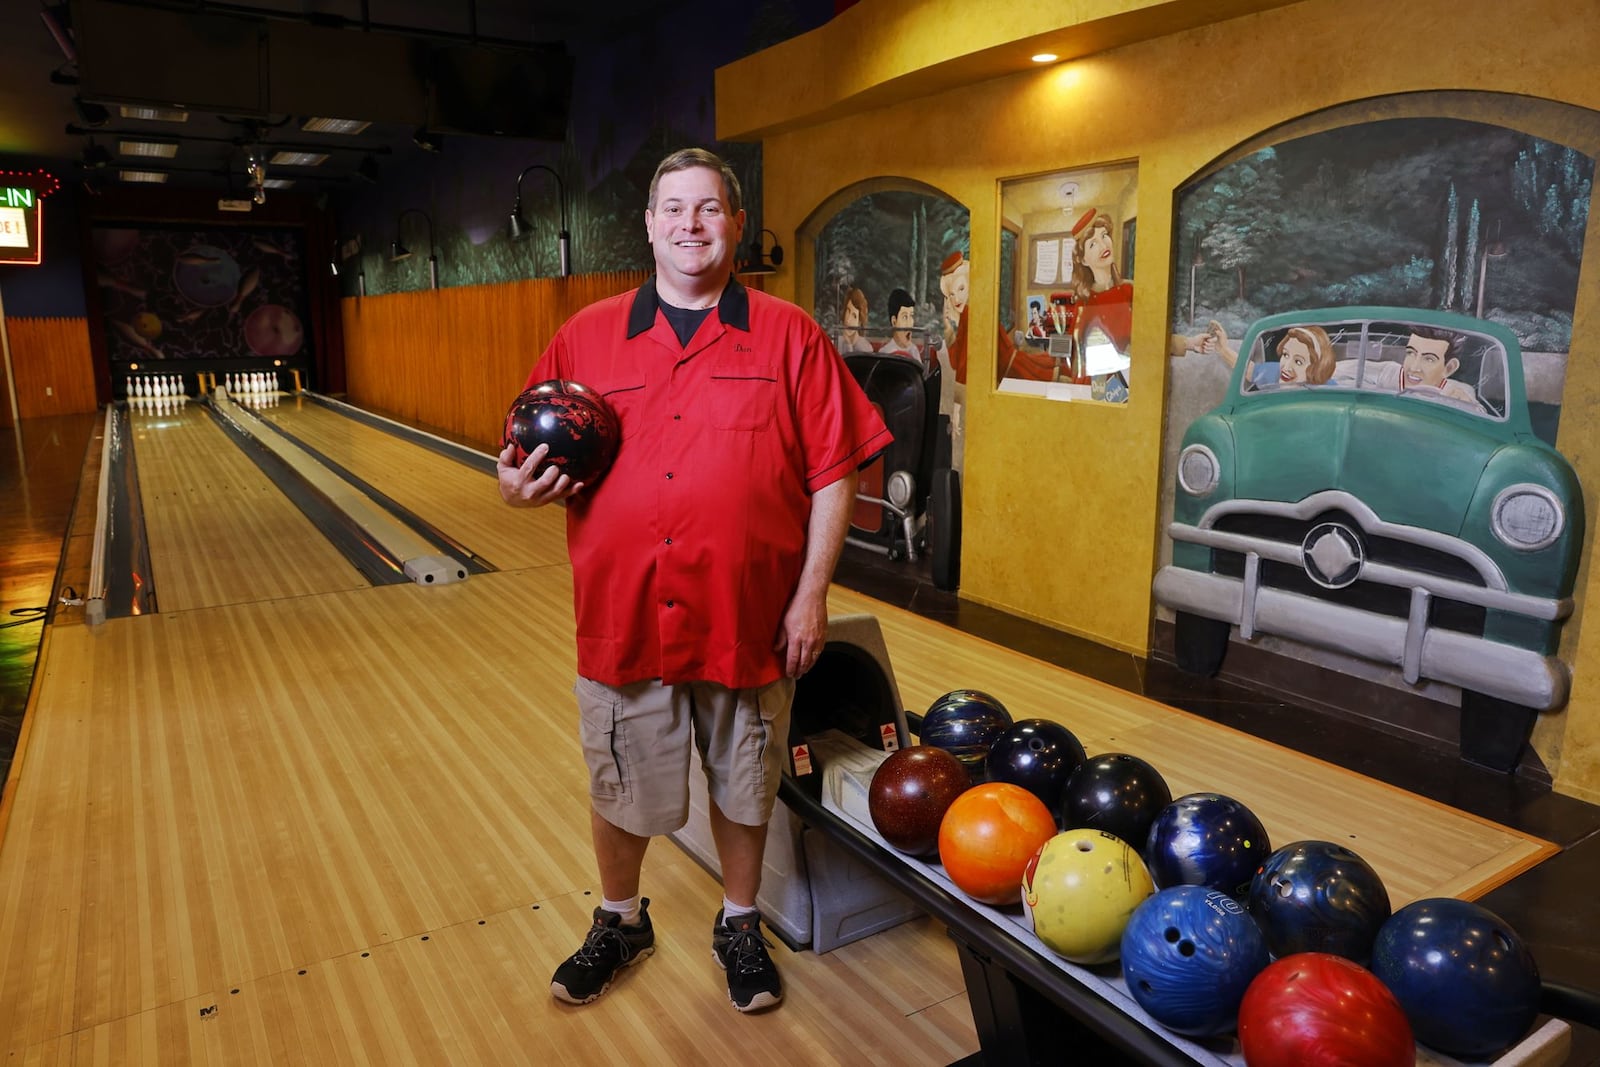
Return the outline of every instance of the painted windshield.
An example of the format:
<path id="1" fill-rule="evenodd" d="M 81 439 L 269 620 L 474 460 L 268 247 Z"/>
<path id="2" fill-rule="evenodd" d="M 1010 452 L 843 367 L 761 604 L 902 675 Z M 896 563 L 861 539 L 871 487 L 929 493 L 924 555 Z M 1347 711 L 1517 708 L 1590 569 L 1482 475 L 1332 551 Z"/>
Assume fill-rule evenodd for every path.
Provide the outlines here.
<path id="1" fill-rule="evenodd" d="M 1240 387 L 1245 395 L 1288 389 L 1315 389 L 1384 392 L 1427 403 L 1441 404 L 1494 420 L 1505 420 L 1507 405 L 1507 354 L 1498 339 L 1472 331 L 1403 321 L 1359 320 L 1283 325 L 1256 335 Z"/>

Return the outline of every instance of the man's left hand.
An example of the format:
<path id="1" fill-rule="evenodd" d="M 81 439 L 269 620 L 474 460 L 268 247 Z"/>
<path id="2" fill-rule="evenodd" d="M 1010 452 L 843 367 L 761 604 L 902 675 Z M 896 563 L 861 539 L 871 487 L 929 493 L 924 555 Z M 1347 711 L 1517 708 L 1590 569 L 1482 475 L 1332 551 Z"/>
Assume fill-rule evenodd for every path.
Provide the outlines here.
<path id="1" fill-rule="evenodd" d="M 797 679 L 811 669 L 825 646 L 828 616 L 825 598 L 797 594 L 786 610 L 780 631 L 774 647 L 784 659 L 786 676 Z"/>

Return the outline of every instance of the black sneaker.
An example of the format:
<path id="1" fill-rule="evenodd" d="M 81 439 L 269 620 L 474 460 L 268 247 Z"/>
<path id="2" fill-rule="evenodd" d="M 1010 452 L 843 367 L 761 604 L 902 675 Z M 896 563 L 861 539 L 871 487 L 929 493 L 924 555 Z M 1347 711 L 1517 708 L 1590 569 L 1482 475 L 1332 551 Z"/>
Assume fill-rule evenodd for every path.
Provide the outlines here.
<path id="1" fill-rule="evenodd" d="M 592 925 L 581 948 L 558 967 L 551 981 L 551 993 L 556 999 L 576 1005 L 592 1002 L 606 992 L 618 972 L 623 968 L 639 962 L 654 952 L 653 928 L 648 914 L 649 898 L 641 901 L 640 922 L 637 926 L 623 925 L 618 914 L 596 906 Z"/>
<path id="2" fill-rule="evenodd" d="M 739 1012 L 752 1012 L 776 1006 L 782 998 L 781 983 L 777 969 L 768 952 L 769 945 L 761 933 L 759 912 L 736 917 L 730 922 L 725 922 L 723 911 L 718 911 L 713 929 L 713 956 L 727 974 L 730 1001 Z"/>

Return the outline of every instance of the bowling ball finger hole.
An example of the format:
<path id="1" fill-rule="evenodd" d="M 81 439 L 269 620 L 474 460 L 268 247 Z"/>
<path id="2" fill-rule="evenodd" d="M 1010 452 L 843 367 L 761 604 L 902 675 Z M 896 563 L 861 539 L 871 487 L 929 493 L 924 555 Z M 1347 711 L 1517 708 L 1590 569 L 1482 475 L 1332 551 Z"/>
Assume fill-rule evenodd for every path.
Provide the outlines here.
<path id="1" fill-rule="evenodd" d="M 1179 954 L 1185 957 L 1192 957 L 1195 953 L 1195 946 L 1191 941 L 1186 940 L 1179 942 L 1178 947 Z"/>
<path id="2" fill-rule="evenodd" d="M 1029 749 L 1035 752 L 1043 751 L 1046 747 L 1046 742 L 1041 738 L 1035 737 L 1029 739 L 1028 744 Z"/>
<path id="3" fill-rule="evenodd" d="M 1514 951 L 1511 943 L 1506 934 L 1500 931 L 1495 931 L 1493 935 L 1496 943 L 1500 950 L 1505 953 L 1510 953 Z"/>
<path id="4" fill-rule="evenodd" d="M 1281 898 L 1286 899 L 1293 895 L 1293 886 L 1285 881 L 1281 881 L 1276 884 L 1277 895 Z"/>
<path id="5" fill-rule="evenodd" d="M 1175 943 L 1180 940 L 1181 934 L 1177 928 L 1173 927 L 1168 927 L 1164 932 L 1165 940 L 1169 943 Z"/>
<path id="6" fill-rule="evenodd" d="M 1089 852 L 1093 850 L 1093 842 L 1086 840 L 1080 840 L 1075 843 L 1075 848 L 1081 852 Z"/>

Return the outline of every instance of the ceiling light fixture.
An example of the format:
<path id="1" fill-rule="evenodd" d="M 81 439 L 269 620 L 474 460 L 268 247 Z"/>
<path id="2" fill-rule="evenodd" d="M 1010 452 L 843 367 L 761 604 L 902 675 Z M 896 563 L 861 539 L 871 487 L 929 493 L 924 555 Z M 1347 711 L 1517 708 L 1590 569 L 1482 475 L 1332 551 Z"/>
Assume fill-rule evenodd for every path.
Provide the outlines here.
<path id="1" fill-rule="evenodd" d="M 356 135 L 366 130 L 372 123 L 366 121 L 317 117 L 305 119 L 300 128 L 307 132 L 347 135 Z"/>
<path id="2" fill-rule="evenodd" d="M 175 158 L 179 147 L 178 142 L 142 140 L 118 140 L 118 151 L 121 155 L 160 158 Z"/>
<path id="3" fill-rule="evenodd" d="M 187 122 L 189 115 L 188 111 L 179 109 L 128 105 L 119 105 L 119 113 L 121 118 L 151 121 L 176 122 Z"/>
<path id="4" fill-rule="evenodd" d="M 1059 57 L 1056 53 L 1041 52 L 1030 57 L 1033 62 L 1043 64 L 1058 61 Z"/>
<path id="5" fill-rule="evenodd" d="M 299 151 L 277 150 L 268 161 L 271 165 L 294 166 L 318 166 L 325 162 L 330 156 L 326 153 Z"/>

